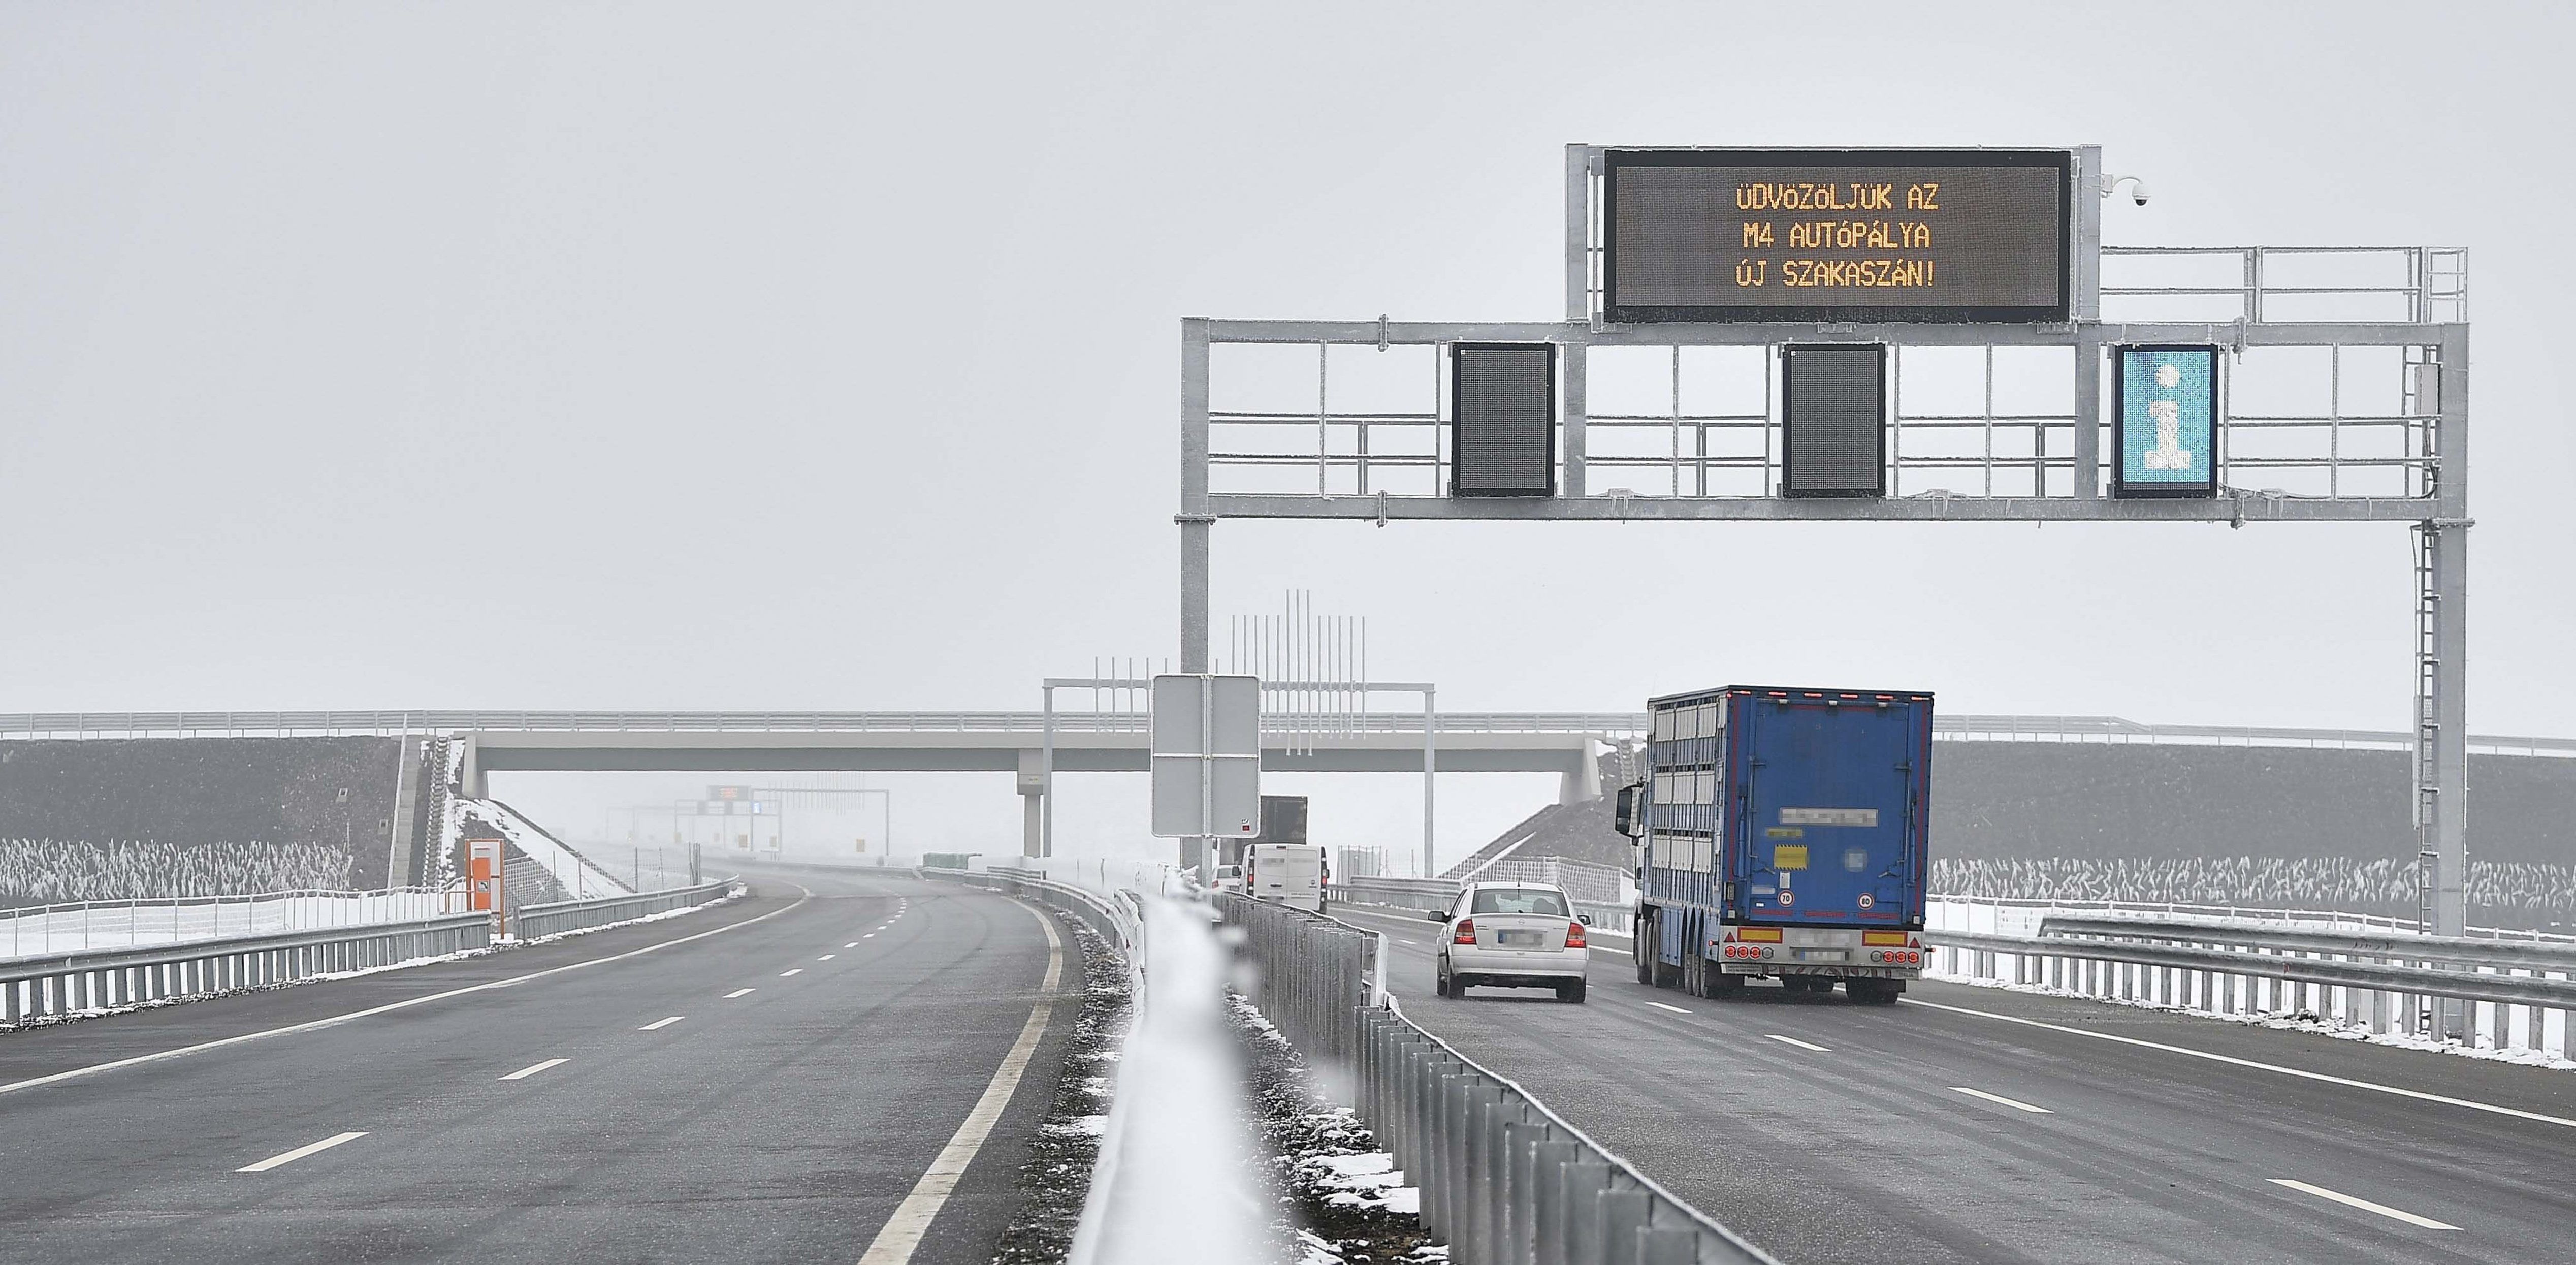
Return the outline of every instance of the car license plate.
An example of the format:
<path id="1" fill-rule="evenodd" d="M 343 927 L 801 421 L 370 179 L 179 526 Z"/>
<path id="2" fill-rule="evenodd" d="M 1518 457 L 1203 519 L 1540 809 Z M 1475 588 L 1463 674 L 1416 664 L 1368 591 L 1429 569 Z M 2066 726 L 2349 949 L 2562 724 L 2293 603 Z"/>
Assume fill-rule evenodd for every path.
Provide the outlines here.
<path id="1" fill-rule="evenodd" d="M 1541 943 L 1542 937 L 1538 931 L 1521 931 L 1505 930 L 1498 933 L 1498 941 L 1502 946 L 1535 947 Z"/>

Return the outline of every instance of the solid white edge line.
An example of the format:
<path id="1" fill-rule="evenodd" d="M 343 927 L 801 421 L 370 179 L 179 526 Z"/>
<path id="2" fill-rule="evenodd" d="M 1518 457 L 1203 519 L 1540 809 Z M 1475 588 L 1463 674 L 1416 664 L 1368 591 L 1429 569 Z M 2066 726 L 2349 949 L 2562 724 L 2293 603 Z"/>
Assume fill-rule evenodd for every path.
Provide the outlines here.
<path id="1" fill-rule="evenodd" d="M 268 1171 L 308 1156 L 367 1135 L 366 1131 L 352 1131 L 342 1133 L 299 1147 L 240 1168 L 234 1171 L 246 1173 Z"/>
<path id="2" fill-rule="evenodd" d="M 1769 1039 L 1813 1052 L 1831 1052 L 1830 1048 L 1814 1044 L 1795 1038 L 1778 1034 L 1763 1034 Z"/>
<path id="3" fill-rule="evenodd" d="M 2428 1229 L 2452 1231 L 2459 1230 L 2457 1226 L 2293 1179 L 2267 1179 L 2275 1184 Z"/>
<path id="4" fill-rule="evenodd" d="M 654 1031 L 683 1020 L 686 1016 L 680 1015 L 673 1015 L 655 1021 L 639 1028 L 638 1031 Z"/>
<path id="5" fill-rule="evenodd" d="M 757 990 L 752 987 L 744 987 L 724 995 L 722 999 L 734 999 L 742 997 Z"/>
<path id="6" fill-rule="evenodd" d="M 1693 1012 L 1683 1008 L 1658 1001 L 1648 1000 L 1644 1004 L 1678 1014 L 1689 1014 Z"/>
<path id="7" fill-rule="evenodd" d="M 2222 1054 L 1980 1010 L 1907 998 L 1898 999 L 1903 1004 L 1991 1019 L 2186 1056 L 2320 1082 L 2572 1128 L 2576 1128 L 2576 1118 L 2563 1117 L 2271 1064 Z"/>
<path id="8" fill-rule="evenodd" d="M 523 1079 L 568 1062 L 567 1058 L 558 1057 L 548 1059 L 499 1077 L 500 1081 L 514 1081 Z"/>
<path id="9" fill-rule="evenodd" d="M 786 907 L 717 928 L 615 954 L 405 1000 L 325 1018 L 102 1063 L 0 1085 L 1 1095 L 142 1064 L 156 1062 L 267 1038 L 297 1034 L 456 997 L 505 988 L 565 972 L 622 960 L 712 936 L 788 913 L 812 899 L 811 891 L 798 886 L 807 893 Z"/>
<path id="10" fill-rule="evenodd" d="M 878 1232 L 859 1260 L 859 1265 L 906 1265 L 1006 1108 L 1048 1024 L 1063 965 L 1062 943 L 1049 917 L 1035 908 L 1013 899 L 1039 921 L 1048 941 L 1048 962 L 1039 998 L 1019 1035 L 976 1104 L 920 1179 Z"/>
<path id="11" fill-rule="evenodd" d="M 2026 1112 L 2040 1114 L 2053 1114 L 2053 1110 L 1973 1088 L 1961 1086 L 1950 1086 L 1954 1092 L 2017 1109 Z"/>

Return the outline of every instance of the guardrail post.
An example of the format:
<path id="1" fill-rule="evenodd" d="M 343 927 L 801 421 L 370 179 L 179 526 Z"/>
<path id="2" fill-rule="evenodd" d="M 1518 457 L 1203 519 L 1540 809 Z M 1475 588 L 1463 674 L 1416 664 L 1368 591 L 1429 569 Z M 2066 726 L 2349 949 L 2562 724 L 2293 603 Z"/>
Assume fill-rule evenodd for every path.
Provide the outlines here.
<path id="1" fill-rule="evenodd" d="M 1635 1265 L 1639 1234 L 1646 1228 L 1652 1199 L 1644 1189 L 1614 1188 L 1605 1190 L 1598 1196 L 1601 1247 L 1598 1254 L 1603 1265 Z"/>
<path id="2" fill-rule="evenodd" d="M 1564 1265 L 1606 1265 L 1600 1254 L 1602 1239 L 1602 1207 L 1600 1196 L 1609 1188 L 1612 1170 L 1606 1162 L 1586 1155 L 1563 1169 L 1566 1232 L 1564 1243 Z"/>
<path id="3" fill-rule="evenodd" d="M 1539 1141 L 1532 1149 L 1531 1171 L 1532 1221 L 1531 1265 L 1567 1265 L 1566 1242 L 1569 1221 L 1567 1199 L 1572 1170 L 1578 1162 L 1581 1147 L 1569 1140 Z"/>
<path id="4" fill-rule="evenodd" d="M 1637 1260 L 1640 1265 L 1696 1265 L 1697 1251 L 1697 1234 L 1691 1230 L 1676 1228 L 1647 1228 L 1637 1232 Z"/>
<path id="5" fill-rule="evenodd" d="M 1550 1131 L 1546 1125 L 1525 1120 L 1506 1123 L 1503 1129 L 1504 1159 L 1501 1171 L 1502 1214 L 1497 1259 L 1503 1265 L 1532 1265 L 1535 1201 L 1534 1174 L 1537 1149 L 1545 1142 Z"/>
<path id="6" fill-rule="evenodd" d="M 1492 1248 L 1491 1216 L 1494 1181 L 1492 1156 L 1500 1125 L 1501 1089 L 1472 1080 L 1462 1102 L 1465 1126 L 1458 1138 L 1464 1149 L 1463 1163 L 1459 1167 L 1459 1188 L 1464 1196 L 1459 1205 L 1460 1234 L 1453 1236 L 1453 1242 L 1463 1242 L 1470 1265 L 1489 1265 L 1495 1258 Z"/>

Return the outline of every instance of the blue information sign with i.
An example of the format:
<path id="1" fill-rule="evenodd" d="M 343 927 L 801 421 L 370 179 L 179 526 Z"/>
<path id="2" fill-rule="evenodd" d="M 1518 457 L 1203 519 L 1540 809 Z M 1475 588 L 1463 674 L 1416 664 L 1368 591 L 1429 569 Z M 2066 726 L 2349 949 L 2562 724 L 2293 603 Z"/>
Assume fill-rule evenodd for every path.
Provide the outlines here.
<path id="1" fill-rule="evenodd" d="M 2134 346 L 2119 348 L 2115 382 L 2116 448 L 2112 494 L 2121 497 L 2208 497 L 2217 493 L 2216 444 L 2218 421 L 2217 348 L 2206 346 Z"/>

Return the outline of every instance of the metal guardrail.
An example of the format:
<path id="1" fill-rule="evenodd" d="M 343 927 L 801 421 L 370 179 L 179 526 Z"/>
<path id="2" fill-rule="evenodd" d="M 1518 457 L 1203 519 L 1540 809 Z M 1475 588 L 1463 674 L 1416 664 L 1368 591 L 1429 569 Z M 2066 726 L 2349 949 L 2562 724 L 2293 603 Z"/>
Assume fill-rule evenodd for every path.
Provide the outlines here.
<path id="1" fill-rule="evenodd" d="M 1228 923 L 1244 930 L 1243 948 L 1259 968 L 1256 1004 L 1311 1061 L 1336 1063 L 1355 1087 L 1356 1110 L 1420 1190 L 1423 1225 L 1451 1245 L 1449 1259 L 1467 1265 L 1746 1265 L 1770 1265 L 1772 1258 L 1651 1181 L 1511 1081 L 1481 1066 L 1403 1017 L 1371 975 L 1385 963 L 1380 935 L 1287 907 L 1227 894 L 1216 900 Z"/>
<path id="2" fill-rule="evenodd" d="M 2433 1020 L 2426 999 L 2451 999 L 2474 1004 L 2466 1026 L 2499 1048 L 2548 1049 L 2548 1011 L 2576 1012 L 2576 946 L 2547 942 L 2425 936 L 2390 932 L 2317 929 L 2209 918 L 2116 916 L 2078 913 L 2043 916 L 2037 936 L 1937 929 L 1924 931 L 1925 942 L 1954 952 L 1936 968 L 1940 974 L 2061 988 L 2087 995 L 2230 1013 L 2308 1013 L 2361 1025 L 2376 1033 L 2398 1031 L 2430 1036 Z M 2564 1020 L 2556 1053 L 2566 1053 Z"/>
<path id="3" fill-rule="evenodd" d="M 146 947 L 49 955 L 0 963 L 0 1022 L 9 1023 L 156 1000 L 195 996 L 378 966 L 487 946 L 491 937 L 491 917 L 478 913 L 350 928 L 204 940 Z"/>
<path id="4" fill-rule="evenodd" d="M 921 876 L 961 882 L 1025 899 L 1079 919 L 1114 946 L 1131 968 L 1143 961 L 1143 928 L 1136 895 L 1123 891 L 1105 894 L 1048 879 L 1033 871 L 997 866 L 981 871 L 953 870 L 925 867 L 916 870 Z"/>
<path id="5" fill-rule="evenodd" d="M 639 894 L 521 906 L 511 914 L 509 930 L 517 939 L 528 940 L 569 931 L 606 925 L 716 901 L 730 894 L 738 880 L 729 878 L 715 882 Z"/>

